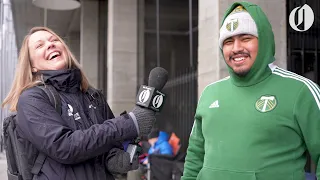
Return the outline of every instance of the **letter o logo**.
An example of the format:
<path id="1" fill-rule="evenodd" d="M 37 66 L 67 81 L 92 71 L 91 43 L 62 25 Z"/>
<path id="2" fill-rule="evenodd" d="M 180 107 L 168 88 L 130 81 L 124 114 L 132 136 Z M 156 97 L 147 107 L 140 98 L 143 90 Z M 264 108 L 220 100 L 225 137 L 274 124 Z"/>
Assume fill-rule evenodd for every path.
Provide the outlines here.
<path id="1" fill-rule="evenodd" d="M 140 93 L 139 97 L 139 101 L 142 103 L 144 103 L 149 99 L 150 95 L 150 91 L 148 90 L 144 90 Z"/>
<path id="2" fill-rule="evenodd" d="M 303 31 L 307 31 L 312 25 L 314 21 L 314 15 L 313 11 L 309 5 L 305 4 L 300 8 L 300 6 L 293 9 L 290 14 L 289 17 L 289 23 L 292 28 L 296 31 L 303 32 Z M 299 29 L 298 26 L 302 23 L 304 23 L 304 29 Z M 298 21 L 296 24 L 295 19 L 296 11 L 298 16 Z M 297 12 L 297 9 L 299 11 Z"/>
<path id="3" fill-rule="evenodd" d="M 157 95 L 153 98 L 152 105 L 156 108 L 162 107 L 161 106 L 163 102 L 163 96 L 161 95 Z"/>

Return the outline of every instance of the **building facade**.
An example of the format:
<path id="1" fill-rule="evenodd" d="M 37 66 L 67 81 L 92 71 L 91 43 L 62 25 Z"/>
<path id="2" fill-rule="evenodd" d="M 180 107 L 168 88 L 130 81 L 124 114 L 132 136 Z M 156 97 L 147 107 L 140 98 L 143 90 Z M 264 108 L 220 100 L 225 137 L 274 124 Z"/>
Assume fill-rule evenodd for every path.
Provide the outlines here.
<path id="1" fill-rule="evenodd" d="M 141 84 L 147 84 L 149 71 L 154 67 L 161 66 L 169 71 L 169 80 L 163 91 L 167 94 L 168 98 L 162 112 L 157 121 L 157 125 L 162 129 L 175 132 L 182 140 L 182 151 L 186 150 L 189 136 L 193 123 L 193 118 L 198 99 L 205 86 L 228 75 L 227 67 L 222 57 L 218 46 L 219 26 L 226 8 L 234 2 L 234 0 L 81 0 L 81 7 L 75 10 L 59 11 L 39 8 L 33 5 L 31 0 L 11 0 L 16 41 L 19 50 L 24 36 L 32 26 L 48 26 L 64 38 L 77 58 L 80 62 L 92 85 L 103 90 L 114 113 L 118 115 L 125 110 L 129 111 L 134 107 L 137 90 Z M 273 0 L 269 1 L 259 0 L 250 1 L 260 5 L 267 15 L 273 27 L 276 45 L 276 64 L 281 67 L 312 78 L 319 84 L 319 71 L 318 54 L 319 16 L 315 17 L 315 21 L 311 29 L 305 32 L 296 32 L 289 26 L 288 19 L 291 10 L 306 3 L 315 10 L 320 9 L 318 0 Z M 11 73 L 14 67 L 5 66 Z M 1 58 L 2 63 L 9 60 Z"/>

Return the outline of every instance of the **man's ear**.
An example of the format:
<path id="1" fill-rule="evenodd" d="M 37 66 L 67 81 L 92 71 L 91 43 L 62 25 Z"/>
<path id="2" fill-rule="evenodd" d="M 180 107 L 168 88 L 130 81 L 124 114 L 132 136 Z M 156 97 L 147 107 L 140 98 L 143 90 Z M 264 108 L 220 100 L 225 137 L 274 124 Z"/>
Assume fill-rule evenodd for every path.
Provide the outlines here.
<path id="1" fill-rule="evenodd" d="M 32 69 L 33 74 L 34 72 L 35 74 L 38 70 L 34 67 Z"/>

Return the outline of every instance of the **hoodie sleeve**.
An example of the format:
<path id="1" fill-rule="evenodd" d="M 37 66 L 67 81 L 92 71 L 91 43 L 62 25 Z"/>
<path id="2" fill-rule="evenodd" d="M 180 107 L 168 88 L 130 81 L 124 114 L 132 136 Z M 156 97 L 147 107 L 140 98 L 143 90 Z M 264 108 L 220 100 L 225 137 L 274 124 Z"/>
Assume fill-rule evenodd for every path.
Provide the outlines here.
<path id="1" fill-rule="evenodd" d="M 319 162 L 320 154 L 320 91 L 318 86 L 314 83 L 310 82 L 307 86 L 303 86 L 297 99 L 295 104 L 294 111 L 294 115 L 298 123 L 301 130 L 304 141 L 312 159 L 316 166 L 317 178 L 320 179 L 320 160 Z"/>
<path id="2" fill-rule="evenodd" d="M 203 164 L 205 150 L 204 152 L 204 138 L 202 132 L 202 124 L 201 117 L 196 114 L 194 123 L 189 140 L 189 145 L 187 150 L 187 154 L 184 166 L 183 178 L 182 176 L 181 180 L 196 180 L 199 173 L 202 168 Z"/>
<path id="3" fill-rule="evenodd" d="M 113 119 L 106 120 L 101 124 L 96 124 L 85 130 L 73 130 L 67 126 L 65 122 L 50 103 L 45 92 L 38 88 L 32 88 L 23 92 L 20 96 L 17 107 L 17 122 L 18 132 L 21 131 L 26 139 L 30 141 L 36 148 L 58 162 L 65 164 L 75 164 L 105 153 L 117 144 L 117 142 L 136 138 L 138 134 L 134 123 L 130 116 L 120 116 Z"/>

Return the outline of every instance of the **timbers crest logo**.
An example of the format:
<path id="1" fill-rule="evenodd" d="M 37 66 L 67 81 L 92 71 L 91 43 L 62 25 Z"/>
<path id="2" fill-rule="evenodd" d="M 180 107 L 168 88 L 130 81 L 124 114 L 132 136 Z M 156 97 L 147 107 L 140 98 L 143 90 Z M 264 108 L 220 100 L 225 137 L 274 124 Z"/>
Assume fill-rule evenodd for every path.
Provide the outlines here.
<path id="1" fill-rule="evenodd" d="M 238 25 L 239 27 L 239 23 L 238 19 L 231 19 L 226 25 L 226 29 L 231 32 L 232 32 L 237 29 Z"/>
<path id="2" fill-rule="evenodd" d="M 263 112 L 267 112 L 273 110 L 277 105 L 277 100 L 275 96 L 263 95 L 265 96 L 262 96 L 257 100 L 255 104 L 255 108 L 259 111 L 265 113 Z"/>

